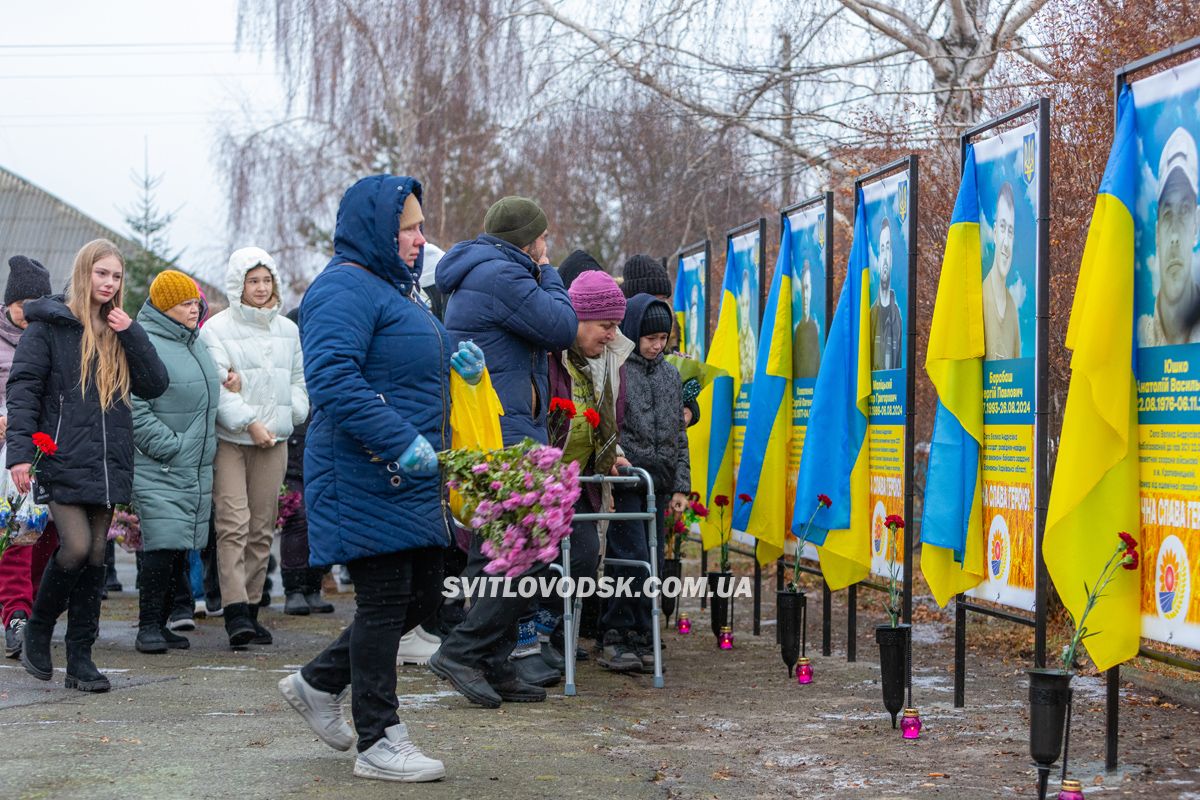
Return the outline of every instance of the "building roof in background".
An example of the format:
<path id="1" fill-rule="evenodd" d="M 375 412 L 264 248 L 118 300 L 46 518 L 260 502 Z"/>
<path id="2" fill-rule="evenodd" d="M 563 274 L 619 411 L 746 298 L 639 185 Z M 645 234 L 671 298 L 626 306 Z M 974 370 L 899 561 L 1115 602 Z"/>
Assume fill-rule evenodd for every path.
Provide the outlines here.
<path id="1" fill-rule="evenodd" d="M 90 217 L 71 205 L 10 171 L 0 167 L 0 294 L 9 277 L 8 259 L 15 255 L 24 255 L 39 261 L 50 271 L 51 285 L 55 292 L 63 291 L 69 278 L 75 255 L 84 244 L 99 237 L 109 239 L 124 253 L 132 253 L 140 248 L 135 242 Z M 197 279 L 213 307 L 225 307 L 224 294 L 216 287 Z"/>

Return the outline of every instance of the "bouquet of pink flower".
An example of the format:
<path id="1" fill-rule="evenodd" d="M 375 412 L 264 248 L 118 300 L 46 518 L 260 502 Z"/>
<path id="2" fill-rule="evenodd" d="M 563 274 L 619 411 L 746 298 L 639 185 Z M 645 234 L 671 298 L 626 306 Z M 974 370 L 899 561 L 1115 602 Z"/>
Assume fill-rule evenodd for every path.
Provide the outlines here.
<path id="1" fill-rule="evenodd" d="M 128 552 L 136 552 L 142 550 L 142 539 L 139 517 L 126 506 L 118 505 L 114 510 L 112 519 L 107 534 L 108 539 L 115 542 Z"/>
<path id="2" fill-rule="evenodd" d="M 299 510 L 303 503 L 303 494 L 298 490 L 289 490 L 286 484 L 282 484 L 280 491 L 277 520 L 275 527 L 278 533 L 284 526 Z"/>
<path id="3" fill-rule="evenodd" d="M 449 488 L 462 496 L 462 517 L 464 524 L 484 538 L 480 549 L 491 561 L 483 570 L 488 574 L 512 577 L 522 574 L 538 563 L 549 563 L 558 558 L 560 541 L 570 534 L 575 504 L 580 495 L 579 466 L 574 462 L 563 464 L 561 450 L 528 440 L 496 451 L 450 450 L 438 454 Z"/>

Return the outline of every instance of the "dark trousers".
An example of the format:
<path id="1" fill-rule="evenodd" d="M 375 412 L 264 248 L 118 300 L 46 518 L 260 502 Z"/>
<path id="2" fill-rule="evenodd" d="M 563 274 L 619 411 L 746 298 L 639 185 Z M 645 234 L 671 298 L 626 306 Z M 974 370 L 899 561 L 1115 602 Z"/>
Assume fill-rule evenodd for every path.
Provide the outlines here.
<path id="1" fill-rule="evenodd" d="M 601 630 L 632 631 L 642 633 L 650 633 L 652 601 L 649 597 L 622 597 L 607 598 L 600 622 Z M 648 545 L 645 522 L 611 522 L 606 536 L 606 558 L 648 561 Z M 614 493 L 615 511 L 623 513 L 645 512 L 646 508 L 644 492 L 618 487 Z M 657 516 L 655 524 L 657 528 L 657 568 L 661 576 L 664 554 L 663 536 L 665 509 L 670 496 L 656 496 Z M 605 567 L 605 575 L 615 579 L 632 578 L 634 587 L 640 587 L 648 574 L 643 568 L 613 565 Z"/>
<path id="2" fill-rule="evenodd" d="M 597 523 L 590 521 L 573 522 L 570 543 L 571 575 L 576 582 L 584 576 L 595 578 L 597 572 L 599 557 L 599 541 Z M 538 607 L 561 619 L 563 612 L 563 599 L 555 592 L 538 600 Z M 576 505 L 575 513 L 592 513 L 593 511 L 586 499 L 582 498 Z"/>
<path id="3" fill-rule="evenodd" d="M 335 694 L 352 685 L 352 714 L 358 737 L 358 750 L 362 752 L 384 737 L 386 728 L 398 723 L 396 688 L 396 653 L 402 635 L 415 627 L 427 616 L 442 591 L 442 547 L 404 551 L 351 561 L 346 565 L 354 582 L 356 607 L 354 619 L 338 638 L 301 670 L 304 680 L 320 691 Z"/>
<path id="4" fill-rule="evenodd" d="M 540 600 L 517 597 L 499 597 L 487 596 L 475 598 L 463 621 L 444 640 L 440 648 L 443 655 L 450 660 L 481 669 L 491 683 L 503 682 L 515 674 L 508 660 L 517 642 L 517 624 L 533 610 L 543 608 L 561 618 L 563 606 L 561 598 L 554 594 Z M 572 576 L 577 579 L 584 575 L 595 576 L 599 549 L 596 523 L 580 522 L 573 525 L 571 537 Z M 468 577 L 480 576 L 489 560 L 480 550 L 481 538 L 476 536 L 472 540 L 466 571 Z M 551 574 L 548 565 L 539 565 L 512 581 L 514 588 L 525 575 L 538 577 Z M 591 512 L 586 500 L 581 498 L 576 512 Z"/>
<path id="5" fill-rule="evenodd" d="M 473 599 L 463 621 L 455 627 L 443 641 L 440 647 L 441 654 L 450 660 L 481 669 L 491 683 L 502 682 L 516 674 L 507 659 L 517 643 L 517 623 L 529 610 L 534 601 L 530 598 L 485 596 Z M 466 568 L 466 575 L 473 578 L 483 574 L 483 567 L 491 560 L 480 551 L 481 538 L 473 535 Z M 540 565 L 528 571 L 528 575 L 542 575 L 546 568 Z"/>
<path id="6" fill-rule="evenodd" d="M 208 540 L 205 546 L 201 551 L 201 558 L 203 570 L 203 579 L 206 608 L 215 609 L 222 607 L 216 549 L 215 508 L 210 515 Z"/>
<path id="7" fill-rule="evenodd" d="M 297 509 L 285 522 L 280 531 L 280 557 L 281 567 L 284 571 L 309 569 L 309 551 L 307 517 L 303 500 Z M 285 484 L 288 490 L 303 492 L 303 482 L 293 479 L 288 479 Z"/>
<path id="8" fill-rule="evenodd" d="M 452 600 L 439 596 L 439 605 L 421 625 L 425 630 L 444 638 L 466 618 L 465 599 L 461 598 Z M 445 548 L 444 555 L 443 572 L 444 576 L 458 577 L 463 575 L 467 567 L 468 555 L 455 544 Z"/>
<path id="9" fill-rule="evenodd" d="M 174 563 L 174 588 L 171 606 L 168 613 L 177 612 L 191 616 L 194 609 L 194 603 L 190 575 L 190 563 L 188 555 L 190 551 L 184 550 Z"/>

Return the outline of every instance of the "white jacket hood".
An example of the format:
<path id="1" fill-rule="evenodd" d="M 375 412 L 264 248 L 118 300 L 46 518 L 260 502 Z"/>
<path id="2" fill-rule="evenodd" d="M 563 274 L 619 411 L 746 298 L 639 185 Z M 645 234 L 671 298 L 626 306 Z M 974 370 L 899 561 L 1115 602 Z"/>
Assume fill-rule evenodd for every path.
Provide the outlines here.
<path id="1" fill-rule="evenodd" d="M 252 246 L 238 249 L 232 253 L 228 261 L 225 279 L 225 290 L 230 307 L 237 310 L 247 321 L 268 324 L 280 312 L 280 304 L 267 308 L 254 308 L 243 305 L 241 301 L 247 273 L 256 267 L 263 266 L 269 270 L 275 283 L 277 293 L 281 299 L 285 291 L 275 259 L 262 248 Z"/>

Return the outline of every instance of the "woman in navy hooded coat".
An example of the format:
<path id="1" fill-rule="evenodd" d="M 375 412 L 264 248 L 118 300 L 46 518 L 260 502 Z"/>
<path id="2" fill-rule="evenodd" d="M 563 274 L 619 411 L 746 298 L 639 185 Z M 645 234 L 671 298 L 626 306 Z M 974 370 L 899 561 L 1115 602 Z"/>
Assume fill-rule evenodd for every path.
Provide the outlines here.
<path id="1" fill-rule="evenodd" d="M 311 565 L 346 564 L 355 585 L 357 606 L 354 619 L 342 635 L 304 668 L 279 682 L 281 692 L 324 742 L 337 749 L 349 750 L 354 735 L 340 713 L 342 693 L 352 685 L 352 712 L 358 737 L 357 776 L 401 781 L 435 780 L 445 775 L 442 762 L 424 757 L 408 739 L 406 727 L 397 717 L 395 657 L 400 637 L 430 614 L 440 599 L 443 549 L 450 542 L 436 452 L 451 446 L 449 371 L 453 365 L 468 381 L 477 380 L 483 369 L 482 353 L 468 343 L 453 352 L 445 329 L 414 293 L 422 267 L 421 184 L 409 177 L 378 175 L 359 180 L 343 196 L 337 218 L 333 259 L 304 294 L 299 323 L 313 417 L 307 432 L 304 469 Z"/>

